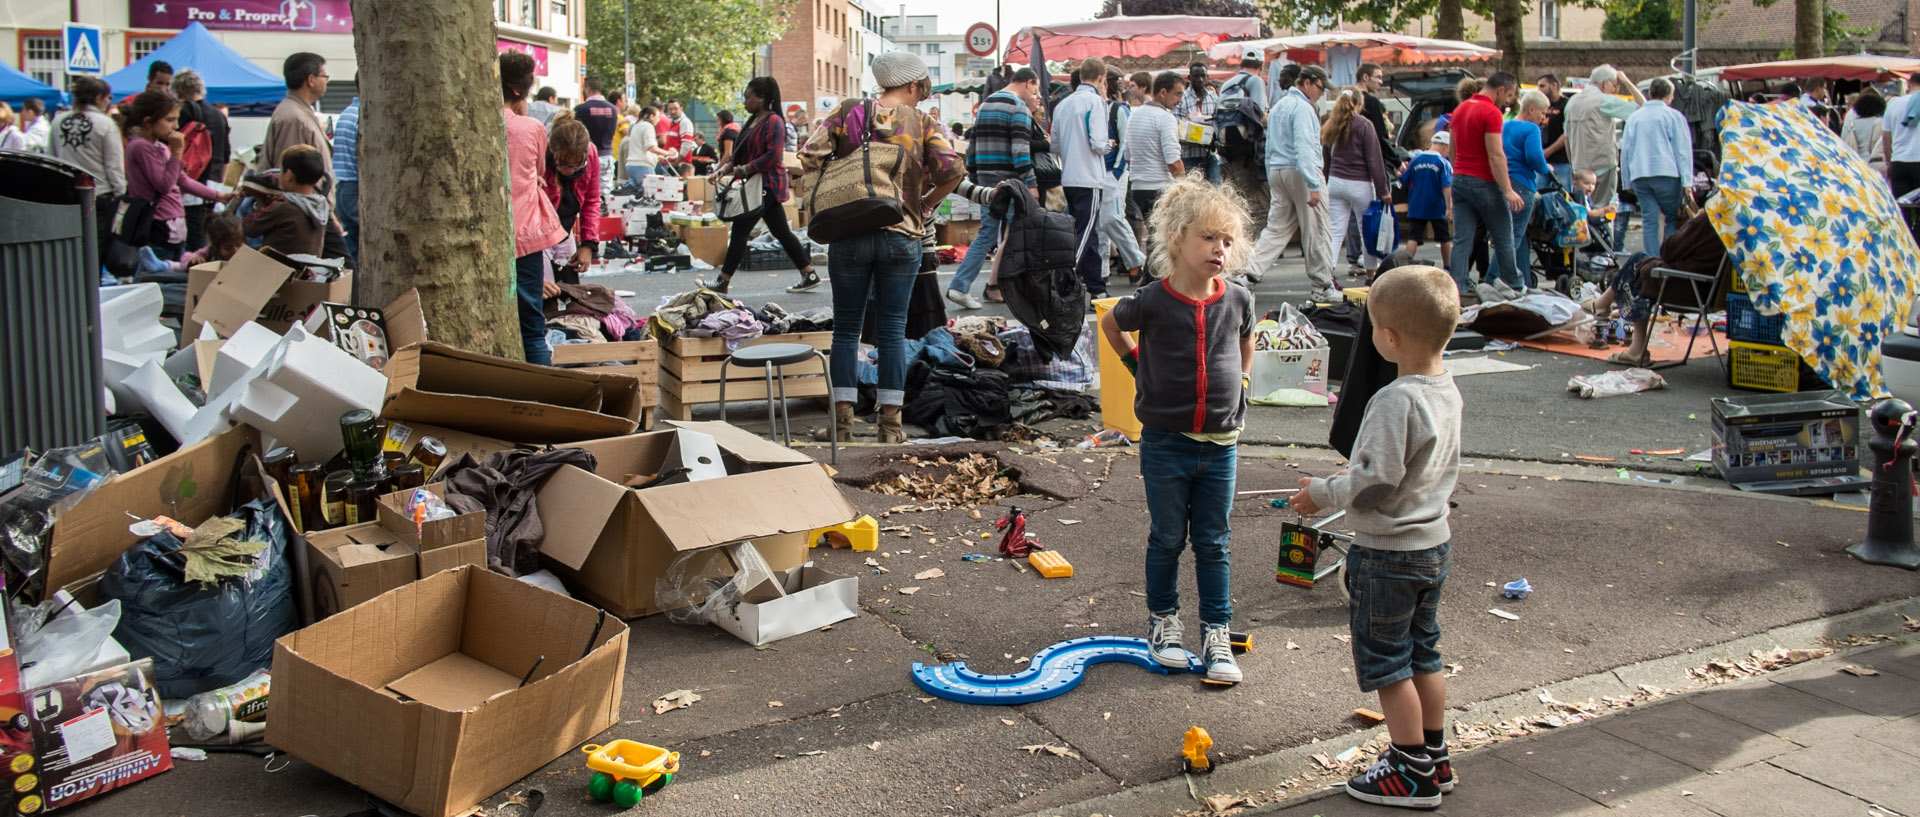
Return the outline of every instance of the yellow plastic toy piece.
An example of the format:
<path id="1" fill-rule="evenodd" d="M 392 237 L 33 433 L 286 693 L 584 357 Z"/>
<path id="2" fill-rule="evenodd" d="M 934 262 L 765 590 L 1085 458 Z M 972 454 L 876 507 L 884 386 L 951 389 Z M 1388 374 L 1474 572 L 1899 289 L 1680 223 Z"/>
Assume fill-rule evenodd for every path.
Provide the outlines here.
<path id="1" fill-rule="evenodd" d="M 1351 286 L 1343 288 L 1342 293 L 1346 301 L 1351 304 L 1358 306 L 1365 306 L 1370 290 L 1369 286 Z"/>
<path id="2" fill-rule="evenodd" d="M 671 782 L 678 769 L 679 754 L 659 747 L 624 739 L 618 739 L 603 745 L 587 744 L 580 749 L 587 757 L 586 766 L 595 773 L 589 784 L 589 793 L 594 799 L 613 802 L 624 808 L 632 808 L 645 795 L 655 793 Z"/>
<path id="3" fill-rule="evenodd" d="M 1073 576 L 1073 567 L 1062 555 L 1053 551 L 1036 551 L 1029 555 L 1030 565 L 1042 576 L 1046 578 L 1066 578 Z"/>
<path id="4" fill-rule="evenodd" d="M 878 539 L 878 524 L 876 519 L 870 515 L 864 515 L 859 518 L 842 524 L 813 530 L 808 533 L 809 547 L 818 547 L 822 536 L 826 536 L 830 546 L 834 548 L 850 547 L 856 551 L 876 551 Z"/>
<path id="5" fill-rule="evenodd" d="M 1205 728 L 1193 726 L 1185 733 L 1182 754 L 1185 770 L 1189 773 L 1210 773 L 1213 768 L 1207 754 L 1213 744 L 1211 737 Z"/>

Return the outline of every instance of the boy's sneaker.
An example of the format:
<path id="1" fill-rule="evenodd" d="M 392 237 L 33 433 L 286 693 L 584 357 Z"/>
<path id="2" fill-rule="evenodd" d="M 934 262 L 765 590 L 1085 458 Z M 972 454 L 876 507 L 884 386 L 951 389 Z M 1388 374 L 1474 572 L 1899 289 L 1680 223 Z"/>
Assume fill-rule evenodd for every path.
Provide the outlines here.
<path id="1" fill-rule="evenodd" d="M 1425 747 L 1428 755 L 1433 760 L 1435 773 L 1434 779 L 1441 793 L 1450 793 L 1454 790 L 1455 778 L 1451 766 L 1448 747 L 1444 743 L 1438 747 L 1429 745 Z"/>
<path id="2" fill-rule="evenodd" d="M 1243 675 L 1233 655 L 1230 633 L 1226 625 L 1208 625 L 1205 630 L 1203 649 L 1203 657 L 1206 667 L 1206 679 L 1211 682 L 1225 684 L 1236 684 L 1242 681 Z"/>
<path id="3" fill-rule="evenodd" d="M 1150 614 L 1148 641 L 1153 659 L 1161 666 L 1178 669 L 1185 669 L 1188 665 L 1188 652 L 1184 649 L 1182 626 L 1176 612 L 1166 614 Z"/>
<path id="4" fill-rule="evenodd" d="M 1391 747 L 1365 771 L 1347 782 L 1346 789 L 1349 795 L 1364 802 L 1395 807 L 1432 809 L 1441 806 L 1442 794 L 1437 782 L 1436 765 L 1431 758 L 1413 758 Z"/>

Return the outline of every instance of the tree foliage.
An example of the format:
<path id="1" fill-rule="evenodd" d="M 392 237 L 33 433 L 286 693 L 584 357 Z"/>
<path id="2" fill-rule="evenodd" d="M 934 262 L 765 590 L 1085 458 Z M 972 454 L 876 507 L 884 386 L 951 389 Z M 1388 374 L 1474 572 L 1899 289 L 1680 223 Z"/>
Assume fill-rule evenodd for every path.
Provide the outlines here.
<path id="1" fill-rule="evenodd" d="M 1679 39 L 1678 17 L 1683 4 L 1665 0 L 1618 0 L 1607 5 L 1607 18 L 1602 27 L 1601 35 L 1603 40 L 1668 40 Z"/>
<path id="2" fill-rule="evenodd" d="M 631 56 L 636 72 L 635 82 L 642 100 L 676 98 L 724 106 L 734 101 L 752 74 L 756 50 L 782 37 L 788 31 L 791 0 L 587 0 L 588 72 L 604 79 L 609 89 L 621 87 L 627 47 L 627 13 L 631 15 Z"/>
<path id="3" fill-rule="evenodd" d="M 1106 0 L 1096 17 L 1103 18 L 1119 16 L 1123 13 L 1128 16 L 1171 15 L 1182 15 L 1228 17 L 1253 17 L 1258 16 L 1254 3 L 1249 0 Z"/>

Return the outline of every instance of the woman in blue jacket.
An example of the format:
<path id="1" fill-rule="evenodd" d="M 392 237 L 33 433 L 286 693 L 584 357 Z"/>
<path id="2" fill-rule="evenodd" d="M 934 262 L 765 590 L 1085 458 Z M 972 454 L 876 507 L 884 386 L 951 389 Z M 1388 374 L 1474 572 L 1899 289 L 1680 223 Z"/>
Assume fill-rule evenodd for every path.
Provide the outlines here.
<path id="1" fill-rule="evenodd" d="M 1505 124 L 1502 133 L 1512 187 L 1524 200 L 1524 206 L 1513 219 L 1515 262 L 1522 281 L 1506 281 L 1510 287 L 1532 289 L 1534 284 L 1530 250 L 1527 243 L 1527 233 L 1536 200 L 1539 180 L 1550 177 L 1551 169 L 1543 152 L 1541 126 L 1547 118 L 1550 105 L 1546 96 L 1537 90 L 1528 89 L 1519 96 L 1516 119 Z"/>

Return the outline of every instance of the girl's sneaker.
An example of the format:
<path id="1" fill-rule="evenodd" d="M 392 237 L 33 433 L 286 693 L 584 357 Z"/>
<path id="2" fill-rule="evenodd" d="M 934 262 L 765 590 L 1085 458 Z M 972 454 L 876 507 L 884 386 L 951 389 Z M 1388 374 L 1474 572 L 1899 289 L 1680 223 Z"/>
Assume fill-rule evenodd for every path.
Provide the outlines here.
<path id="1" fill-rule="evenodd" d="M 1166 614 L 1150 614 L 1148 641 L 1151 654 L 1156 663 L 1166 667 L 1184 670 L 1188 665 L 1188 654 L 1183 645 L 1182 625 L 1176 612 Z"/>
<path id="2" fill-rule="evenodd" d="M 1206 681 L 1218 684 L 1236 684 L 1242 681 L 1243 675 L 1234 658 L 1229 630 L 1226 625 L 1208 625 L 1205 630 L 1203 650 L 1203 657 L 1206 667 Z"/>
<path id="3" fill-rule="evenodd" d="M 1430 758 L 1414 758 L 1390 747 L 1377 761 L 1361 774 L 1348 781 L 1346 789 L 1349 795 L 1364 802 L 1395 807 L 1428 809 L 1440 807 L 1443 795 L 1438 785 L 1435 762 Z"/>

